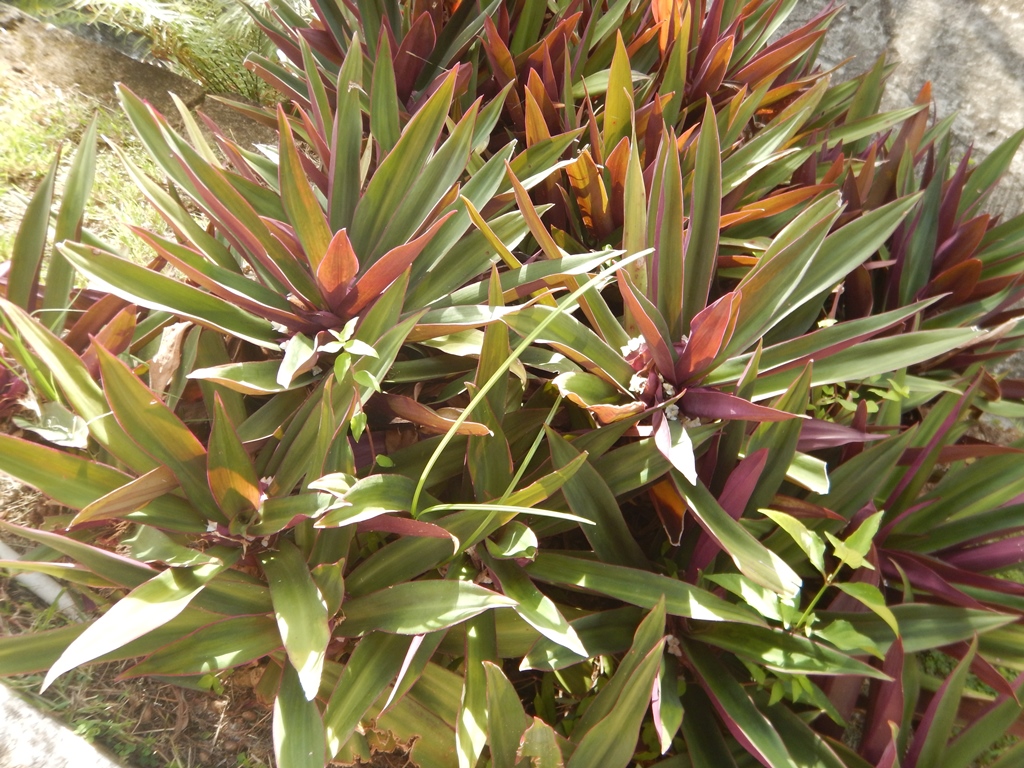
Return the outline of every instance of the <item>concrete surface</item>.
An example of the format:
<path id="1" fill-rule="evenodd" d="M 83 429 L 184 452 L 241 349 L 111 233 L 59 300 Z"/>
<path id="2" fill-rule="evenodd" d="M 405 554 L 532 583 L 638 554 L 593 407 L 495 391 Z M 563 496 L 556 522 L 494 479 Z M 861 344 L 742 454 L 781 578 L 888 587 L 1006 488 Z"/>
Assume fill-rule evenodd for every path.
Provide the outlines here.
<path id="1" fill-rule="evenodd" d="M 122 766 L 64 726 L 22 700 L 6 686 L 0 684 L 0 768 L 123 768 Z"/>
<path id="2" fill-rule="evenodd" d="M 931 80 L 938 119 L 957 113 L 953 128 L 954 137 L 962 149 L 973 143 L 979 159 L 1024 126 L 1024 0 L 843 0 L 844 7 L 827 33 L 819 60 L 824 67 L 831 67 L 852 56 L 856 59 L 837 73 L 840 78 L 853 76 L 871 67 L 881 53 L 900 64 L 890 79 L 882 105 L 886 110 L 911 104 L 924 83 Z M 1014 215 L 1024 210 L 1024 152 L 1020 152 L 988 205 L 991 211 Z M 810 19 L 829 4 L 828 0 L 800 0 L 785 28 L 789 30 Z"/>

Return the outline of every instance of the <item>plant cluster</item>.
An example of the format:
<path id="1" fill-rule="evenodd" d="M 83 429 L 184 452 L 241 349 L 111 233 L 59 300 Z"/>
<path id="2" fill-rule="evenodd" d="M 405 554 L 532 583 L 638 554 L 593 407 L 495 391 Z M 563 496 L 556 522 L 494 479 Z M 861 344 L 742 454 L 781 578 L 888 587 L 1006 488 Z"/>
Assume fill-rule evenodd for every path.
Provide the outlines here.
<path id="1" fill-rule="evenodd" d="M 1024 496 L 1018 447 L 987 443 L 975 427 L 979 415 L 1020 416 L 1022 386 L 985 368 L 1024 347 L 1014 306 L 1024 295 L 1024 216 L 1000 222 L 983 212 L 984 201 L 1024 138 L 1023 131 L 979 164 L 952 158 L 948 121 L 931 124 L 927 87 L 914 107 L 878 114 L 887 63 L 837 85 L 813 61 L 833 10 L 778 38 L 792 0 L 425 2 L 316 0 L 310 23 L 279 2 L 261 24 L 281 56 L 251 56 L 247 65 L 288 99 L 274 110 L 238 106 L 279 131 L 279 151 L 260 155 L 215 132 L 212 145 L 185 112 L 185 135 L 123 87 L 122 107 L 168 183 L 126 166 L 174 236 L 136 228 L 155 260 L 138 266 L 77 226 L 93 139 L 87 136 L 57 220 L 56 247 L 41 278 L 50 206 L 44 184 L 25 220 L 0 304 L 7 369 L 35 398 L 24 436 L 0 436 L 0 468 L 69 509 L 40 531 L 3 524 L 39 547 L 7 568 L 46 572 L 70 581 L 104 613 L 88 624 L 0 640 L 0 674 L 48 670 L 44 683 L 93 660 L 138 659 L 125 676 L 174 676 L 213 683 L 239 666 L 259 669 L 257 693 L 273 703 L 278 764 L 316 767 L 404 745 L 416 766 L 933 766 L 968 766 L 1020 718 L 1023 662 L 1024 585 L 998 575 L 1021 562 Z M 919 661 L 925 651 L 952 658 L 952 673 L 938 680 Z M 89 278 L 92 292 L 72 292 L 74 269 Z"/>

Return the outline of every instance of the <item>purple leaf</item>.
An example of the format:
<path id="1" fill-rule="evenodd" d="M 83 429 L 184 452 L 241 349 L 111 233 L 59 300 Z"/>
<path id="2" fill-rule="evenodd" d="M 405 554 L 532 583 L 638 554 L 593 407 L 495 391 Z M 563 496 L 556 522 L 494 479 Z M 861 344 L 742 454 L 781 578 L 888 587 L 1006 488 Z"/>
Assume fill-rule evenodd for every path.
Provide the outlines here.
<path id="1" fill-rule="evenodd" d="M 688 389 L 678 403 L 686 416 L 713 419 L 740 420 L 760 422 L 773 422 L 787 420 L 801 417 L 795 414 L 782 411 L 766 406 L 756 404 L 734 395 L 710 389 Z"/>
<path id="2" fill-rule="evenodd" d="M 371 531 L 391 533 L 407 536 L 430 538 L 438 538 L 449 539 L 453 542 L 457 540 L 446 530 L 437 525 L 423 521 L 383 514 L 368 520 L 361 521 L 356 524 L 357 531 L 361 533 Z"/>
<path id="3" fill-rule="evenodd" d="M 893 742 L 893 730 L 890 724 L 900 725 L 902 720 L 904 704 L 903 676 L 904 652 L 901 638 L 897 638 L 888 649 L 881 670 L 891 677 L 893 681 L 872 680 L 871 682 L 860 753 L 868 761 L 874 763 L 881 759 Z"/>
<path id="4" fill-rule="evenodd" d="M 971 572 L 981 572 L 1001 569 L 1014 566 L 1024 561 L 1024 534 L 974 547 L 950 551 L 942 553 L 943 560 L 951 566 Z M 1000 584 L 1005 580 L 999 579 Z"/>
<path id="5" fill-rule="evenodd" d="M 677 362 L 675 371 L 678 382 L 695 379 L 709 367 L 721 351 L 731 341 L 738 316 L 742 295 L 740 291 L 735 291 L 721 297 L 696 315 L 691 322 L 691 331 L 684 348 Z"/>
<path id="6" fill-rule="evenodd" d="M 870 434 L 854 428 L 843 425 L 816 419 L 807 419 L 801 425 L 801 432 L 797 447 L 798 451 L 806 452 L 845 445 L 852 443 L 861 443 L 885 438 L 882 434 Z"/>

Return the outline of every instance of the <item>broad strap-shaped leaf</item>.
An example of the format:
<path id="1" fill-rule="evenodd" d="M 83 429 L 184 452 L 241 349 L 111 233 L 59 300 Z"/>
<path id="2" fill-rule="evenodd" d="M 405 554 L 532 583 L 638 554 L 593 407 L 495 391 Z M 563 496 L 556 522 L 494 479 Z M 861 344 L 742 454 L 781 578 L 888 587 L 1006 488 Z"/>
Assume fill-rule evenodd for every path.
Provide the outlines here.
<path id="1" fill-rule="evenodd" d="M 485 661 L 483 664 L 486 681 L 488 743 L 490 749 L 493 768 L 515 768 L 517 751 L 523 734 L 532 722 L 525 712 L 516 689 L 496 664 Z"/>
<path id="2" fill-rule="evenodd" d="M 56 173 L 60 160 L 60 154 L 58 150 L 49 169 L 33 193 L 17 231 L 10 257 L 10 264 L 5 294 L 6 300 L 25 310 L 34 311 L 39 287 L 40 268 L 45 251 L 50 222 L 50 212 L 53 200 Z"/>
<path id="3" fill-rule="evenodd" d="M 705 590 L 682 581 L 648 571 L 606 564 L 570 555 L 542 551 L 533 562 L 524 567 L 527 573 L 536 580 L 558 585 L 574 587 L 610 597 L 645 608 L 654 608 L 661 596 L 665 596 L 667 612 L 673 615 L 709 621 L 728 621 L 762 626 L 763 621 L 749 609 L 734 605 Z"/>
<path id="4" fill-rule="evenodd" d="M 546 596 L 537 588 L 519 565 L 513 561 L 493 558 L 484 552 L 478 552 L 487 567 L 500 583 L 501 591 L 517 603 L 512 607 L 522 618 L 544 636 L 582 656 L 589 655 L 573 628 L 566 620 L 552 600 Z"/>
<path id="5" fill-rule="evenodd" d="M 84 133 L 77 149 L 65 182 L 54 231 L 54 243 L 80 239 L 84 210 L 93 185 L 96 166 L 96 152 L 97 118 L 94 118 Z M 60 310 L 47 320 L 49 325 L 58 334 L 64 327 L 66 314 L 75 280 L 75 270 L 58 247 L 51 252 L 47 271 L 42 305 L 44 309 Z"/>
<path id="6" fill-rule="evenodd" d="M 297 672 L 289 663 L 285 663 L 279 690 L 274 702 L 272 730 L 276 765 L 298 768 L 322 768 L 326 762 L 326 738 L 320 712 L 315 702 L 304 691 Z"/>
<path id="7" fill-rule="evenodd" d="M 562 486 L 562 492 L 573 512 L 594 522 L 595 526 L 584 526 L 583 530 L 594 550 L 604 562 L 640 567 L 646 562 L 646 557 L 630 532 L 616 498 L 596 470 L 588 463 L 583 463 Z M 577 460 L 580 454 L 571 443 L 549 428 L 545 427 L 553 463 L 557 469 L 564 469 Z"/>
<path id="8" fill-rule="evenodd" d="M 714 623 L 701 628 L 694 636 L 702 642 L 739 655 L 771 669 L 790 674 L 839 675 L 855 675 L 882 680 L 890 680 L 889 675 L 855 658 L 816 642 L 802 635 L 769 628 L 741 626 L 730 623 Z"/>
<path id="9" fill-rule="evenodd" d="M 766 717 L 760 712 L 743 687 L 723 664 L 701 644 L 687 640 L 681 641 L 687 657 L 716 710 L 732 734 L 752 755 L 769 768 L 798 768 L 782 740 Z"/>
<path id="10" fill-rule="evenodd" d="M 230 521 L 241 515 L 254 512 L 260 507 L 261 499 L 260 483 L 254 466 L 230 420 L 221 398 L 216 396 L 214 406 L 213 422 L 209 443 L 207 471 L 211 490 L 221 509 Z"/>
<path id="11" fill-rule="evenodd" d="M 345 619 L 338 625 L 337 632 L 343 636 L 354 637 L 374 630 L 403 635 L 418 635 L 446 628 L 462 622 L 487 610 L 503 607 L 514 607 L 516 601 L 470 582 L 455 580 L 426 580 L 401 583 L 375 593 L 349 599 L 344 606 Z"/>
<path id="12" fill-rule="evenodd" d="M 946 679 L 933 698 L 917 726 L 904 763 L 908 768 L 914 768 L 942 764 L 942 756 L 956 721 L 959 705 L 970 668 L 978 648 L 978 638 L 974 637 L 968 652 Z"/>
<path id="13" fill-rule="evenodd" d="M 333 757 L 348 739 L 373 703 L 395 677 L 401 667 L 411 640 L 403 636 L 377 632 L 364 637 L 350 655 L 323 714 L 328 757 Z"/>
<path id="14" fill-rule="evenodd" d="M 697 140 L 696 161 L 690 197 L 690 219 L 686 234 L 684 263 L 682 332 L 690 334 L 690 321 L 705 309 L 717 259 L 722 193 L 721 149 L 714 109 L 710 97 L 706 103 L 700 132 Z"/>
<path id="15" fill-rule="evenodd" d="M 280 649 L 281 639 L 276 623 L 272 617 L 264 615 L 234 617 L 213 622 L 149 654 L 144 660 L 125 671 L 118 677 L 125 678 L 154 675 L 200 675 L 237 667 L 262 658 Z"/>
<path id="16" fill-rule="evenodd" d="M 786 597 L 792 597 L 798 594 L 802 583 L 800 578 L 786 562 L 756 539 L 739 523 L 728 514 L 700 481 L 695 484 L 690 483 L 679 473 L 673 470 L 672 478 L 678 491 L 687 501 L 689 508 L 705 530 L 718 541 L 724 552 L 728 554 L 742 573 L 756 583 Z"/>
<path id="17" fill-rule="evenodd" d="M 217 329 L 263 347 L 273 349 L 277 347 L 276 333 L 268 320 L 251 314 L 241 309 L 236 305 L 172 278 L 159 274 L 99 249 L 65 242 L 60 249 L 80 271 L 98 281 L 110 292 L 127 300 L 153 309 L 167 311 L 190 319 L 199 324 Z"/>
<path id="18" fill-rule="evenodd" d="M 278 105 L 278 129 L 280 140 L 279 180 L 282 203 L 289 220 L 301 244 L 310 269 L 315 274 L 326 252 L 332 236 L 326 217 L 305 175 L 294 140 L 290 123 L 282 106 Z"/>
<path id="19" fill-rule="evenodd" d="M 300 551 L 286 539 L 278 539 L 277 550 L 264 553 L 260 559 L 266 573 L 279 629 L 289 660 L 294 667 L 307 700 L 311 701 L 319 690 L 325 655 L 331 634 L 328 622 L 327 607 L 311 575 L 307 564 Z"/>
<path id="20" fill-rule="evenodd" d="M 207 452 L 195 436 L 184 424 L 153 392 L 118 359 L 102 348 L 96 346 L 105 390 L 115 417 L 127 433 L 132 436 L 142 450 L 173 471 L 184 492 L 197 508 L 211 519 L 225 522 L 225 518 L 217 506 L 207 481 Z"/>
<path id="21" fill-rule="evenodd" d="M 73 641 L 49 670 L 42 684 L 43 691 L 61 674 L 115 650 L 165 624 L 180 614 L 212 578 L 225 569 L 229 563 L 219 562 L 192 568 L 169 568 L 138 587 L 116 603 L 102 616 Z"/>

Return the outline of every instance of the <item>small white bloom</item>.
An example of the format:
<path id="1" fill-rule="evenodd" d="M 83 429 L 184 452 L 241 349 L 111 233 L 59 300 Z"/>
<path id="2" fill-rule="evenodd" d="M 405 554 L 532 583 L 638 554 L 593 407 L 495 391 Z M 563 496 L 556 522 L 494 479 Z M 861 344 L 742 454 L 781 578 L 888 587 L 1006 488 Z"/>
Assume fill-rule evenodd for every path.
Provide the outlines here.
<path id="1" fill-rule="evenodd" d="M 701 422 L 699 418 L 684 418 L 682 421 L 682 426 L 687 429 L 692 428 L 701 427 Z"/>
<path id="2" fill-rule="evenodd" d="M 209 521 L 206 529 L 207 533 L 211 533 L 217 531 L 217 523 L 213 521 Z"/>
<path id="3" fill-rule="evenodd" d="M 666 397 L 673 397 L 676 393 L 674 386 L 666 382 L 662 382 L 663 391 Z"/>
<path id="4" fill-rule="evenodd" d="M 642 394 L 646 386 L 647 376 L 639 373 L 633 375 L 629 383 L 629 391 L 638 394 Z"/>
<path id="5" fill-rule="evenodd" d="M 673 635 L 668 635 L 666 638 L 666 651 L 670 654 L 680 658 L 682 658 L 683 654 L 681 648 L 681 642 Z"/>
<path id="6" fill-rule="evenodd" d="M 629 339 L 627 344 L 621 347 L 620 351 L 623 356 L 626 356 L 632 353 L 639 351 L 643 342 L 643 337 L 634 337 Z"/>
<path id="7" fill-rule="evenodd" d="M 680 410 L 678 406 L 674 404 L 671 404 L 666 407 L 664 412 L 666 417 L 670 420 L 678 420 L 679 416 Z"/>

